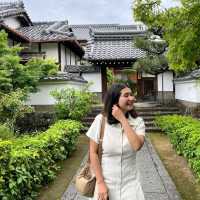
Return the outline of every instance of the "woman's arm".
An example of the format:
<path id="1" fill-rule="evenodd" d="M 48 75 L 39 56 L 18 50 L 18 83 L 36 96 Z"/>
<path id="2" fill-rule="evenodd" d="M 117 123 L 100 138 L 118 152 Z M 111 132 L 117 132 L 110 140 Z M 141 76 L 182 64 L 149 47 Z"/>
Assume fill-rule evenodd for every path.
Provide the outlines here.
<path id="1" fill-rule="evenodd" d="M 135 131 L 133 130 L 124 114 L 120 108 L 118 106 L 114 105 L 113 107 L 112 114 L 121 124 L 124 130 L 124 132 L 126 135 L 132 148 L 136 151 L 137 151 L 143 146 L 144 142 L 144 136 L 142 135 L 137 135 Z"/>
<path id="2" fill-rule="evenodd" d="M 102 170 L 98 156 L 98 144 L 91 139 L 90 140 L 90 158 L 91 166 L 95 174 L 98 188 L 98 193 L 99 197 L 104 197 L 102 198 L 106 200 L 108 197 L 108 190 L 106 185 L 104 181 L 103 175 L 102 174 Z"/>
<path id="3" fill-rule="evenodd" d="M 104 181 L 102 173 L 102 168 L 101 170 L 100 162 L 98 156 L 98 144 L 91 139 L 90 140 L 90 158 L 91 166 L 95 174 L 97 183 L 103 182 Z"/>
<path id="4" fill-rule="evenodd" d="M 129 124 L 127 118 L 123 117 L 120 122 L 124 130 L 124 132 L 126 135 L 132 147 L 135 151 L 137 151 L 143 146 L 144 142 L 144 136 L 142 135 L 137 135 L 136 133 Z"/>

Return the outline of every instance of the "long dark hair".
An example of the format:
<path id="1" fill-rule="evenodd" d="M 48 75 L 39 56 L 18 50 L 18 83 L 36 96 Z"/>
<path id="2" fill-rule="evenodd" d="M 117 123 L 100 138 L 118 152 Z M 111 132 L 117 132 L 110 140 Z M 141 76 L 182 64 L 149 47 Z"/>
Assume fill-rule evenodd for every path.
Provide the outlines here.
<path id="1" fill-rule="evenodd" d="M 118 104 L 119 98 L 121 94 L 121 90 L 128 87 L 126 84 L 120 83 L 116 83 L 112 85 L 107 92 L 106 97 L 105 95 L 104 106 L 103 113 L 107 118 L 108 123 L 111 124 L 115 124 L 119 123 L 119 121 L 113 117 L 112 113 L 112 109 L 113 105 Z M 135 110 L 136 109 L 132 109 L 132 110 L 126 113 L 126 117 L 128 118 L 129 114 L 134 118 L 136 118 L 138 116 Z"/>

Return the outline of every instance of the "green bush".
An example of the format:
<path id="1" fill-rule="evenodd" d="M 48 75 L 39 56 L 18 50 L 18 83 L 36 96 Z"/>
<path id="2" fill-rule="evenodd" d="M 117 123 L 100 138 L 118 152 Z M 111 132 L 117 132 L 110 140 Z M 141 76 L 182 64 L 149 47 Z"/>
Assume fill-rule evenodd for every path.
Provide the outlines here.
<path id="1" fill-rule="evenodd" d="M 7 123 L 7 124 L 11 130 L 14 130 L 14 126 L 16 122 L 17 118 L 19 118 L 23 117 L 25 113 L 29 113 L 32 112 L 32 108 L 29 106 L 24 105 L 24 101 L 26 97 L 26 92 L 22 90 L 18 89 L 18 90 L 10 92 L 11 93 L 5 94 L 0 92 L 0 122 L 3 123 Z"/>
<path id="2" fill-rule="evenodd" d="M 5 140 L 6 139 L 10 139 L 14 137 L 14 134 L 6 124 L 0 124 L 0 139 Z"/>
<path id="3" fill-rule="evenodd" d="M 31 199 L 29 200 L 36 199 L 38 189 L 43 185 L 53 180 L 59 167 L 56 161 L 66 159 L 71 152 L 75 149 L 78 136 L 82 125 L 78 122 L 71 120 L 62 120 L 53 125 L 46 131 L 34 136 L 26 136 L 13 140 L 0 142 L 0 187 L 0 199 L 14 199 L 18 200 Z"/>
<path id="4" fill-rule="evenodd" d="M 94 94 L 90 93 L 88 90 L 88 86 L 81 90 L 77 90 L 72 88 L 63 89 L 59 91 L 57 90 L 52 91 L 51 94 L 56 100 L 55 111 L 56 109 L 56 115 L 58 119 L 66 119 L 81 120 L 90 112 L 94 97 Z"/>
<path id="5" fill-rule="evenodd" d="M 186 158 L 194 171 L 197 175 L 200 181 L 200 121 L 191 117 L 187 116 L 173 115 L 169 116 L 164 116 L 156 117 L 155 122 L 156 125 L 158 126 L 168 135 L 173 146 L 176 150 L 178 154 L 182 155 Z"/>

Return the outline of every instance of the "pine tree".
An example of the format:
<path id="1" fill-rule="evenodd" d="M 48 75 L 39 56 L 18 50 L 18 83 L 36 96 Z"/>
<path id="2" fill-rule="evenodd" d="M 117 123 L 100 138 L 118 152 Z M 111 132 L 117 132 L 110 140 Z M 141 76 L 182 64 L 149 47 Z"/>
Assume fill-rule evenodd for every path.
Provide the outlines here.
<path id="1" fill-rule="evenodd" d="M 181 5 L 178 7 L 163 9 L 161 6 L 161 0 L 134 0 L 133 6 L 133 10 L 134 18 L 145 23 L 152 32 L 156 33 L 162 37 L 166 41 L 168 46 L 167 55 L 167 59 L 169 63 L 169 68 L 173 70 L 178 74 L 183 73 L 190 71 L 199 67 L 200 59 L 200 19 L 200 0 L 180 0 Z"/>

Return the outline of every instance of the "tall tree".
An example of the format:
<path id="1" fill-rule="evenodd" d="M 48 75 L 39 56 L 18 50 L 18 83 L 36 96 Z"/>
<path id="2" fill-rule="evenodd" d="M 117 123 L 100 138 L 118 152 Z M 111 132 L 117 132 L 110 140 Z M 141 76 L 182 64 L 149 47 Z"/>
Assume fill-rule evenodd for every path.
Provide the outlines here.
<path id="1" fill-rule="evenodd" d="M 177 73 L 182 73 L 190 71 L 198 67 L 200 59 L 200 4 L 200 0 L 180 0 L 180 6 L 172 8 L 164 9 L 161 6 L 161 0 L 134 0 L 133 7 L 133 12 L 135 19 L 144 22 L 148 26 L 150 30 L 159 35 L 166 41 L 168 45 L 167 58 L 169 62 L 169 67 Z"/>
<path id="2" fill-rule="evenodd" d="M 24 101 L 27 97 L 29 93 L 37 91 L 37 87 L 40 79 L 46 76 L 56 73 L 58 67 L 53 60 L 49 60 L 33 59 L 24 65 L 20 63 L 21 59 L 19 56 L 19 52 L 21 51 L 21 47 L 17 46 L 11 47 L 8 46 L 7 35 L 3 30 L 0 33 L 0 124 L 4 123 L 12 130 L 14 130 L 14 126 L 17 118 L 23 117 L 25 112 L 31 112 L 32 109 L 29 107 L 24 105 Z"/>
<path id="3" fill-rule="evenodd" d="M 167 47 L 166 42 L 157 35 L 153 35 L 151 31 L 147 32 L 146 36 L 142 37 L 137 37 L 134 39 L 134 43 L 135 43 L 137 47 L 145 51 L 146 52 L 146 56 L 142 58 L 140 58 L 134 63 L 133 68 L 139 72 L 145 72 L 151 74 L 156 74 L 161 72 L 167 69 L 168 67 L 168 63 L 166 58 L 165 53 Z"/>

